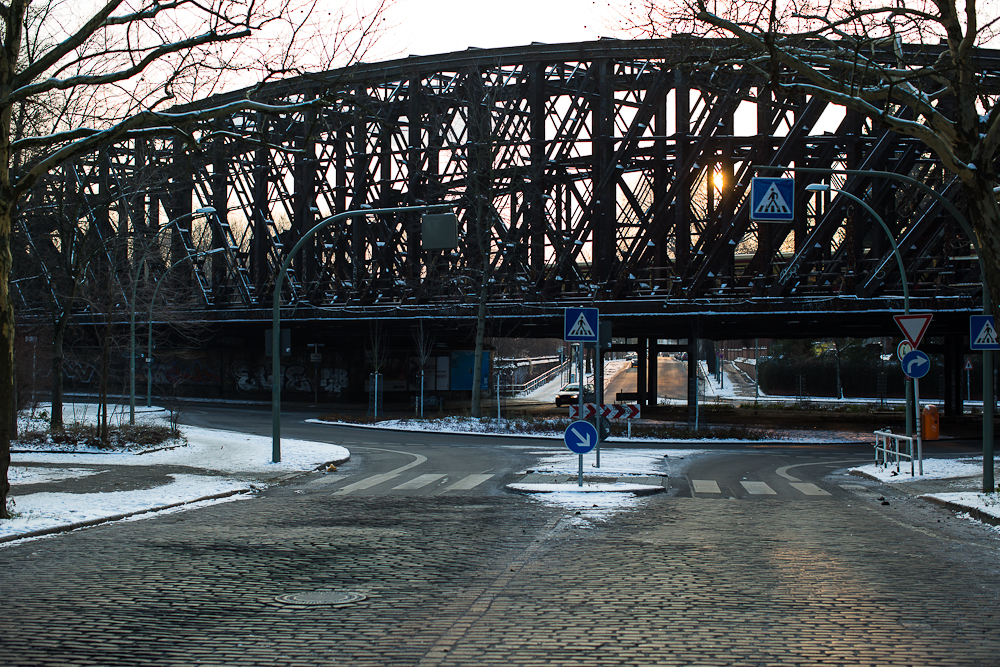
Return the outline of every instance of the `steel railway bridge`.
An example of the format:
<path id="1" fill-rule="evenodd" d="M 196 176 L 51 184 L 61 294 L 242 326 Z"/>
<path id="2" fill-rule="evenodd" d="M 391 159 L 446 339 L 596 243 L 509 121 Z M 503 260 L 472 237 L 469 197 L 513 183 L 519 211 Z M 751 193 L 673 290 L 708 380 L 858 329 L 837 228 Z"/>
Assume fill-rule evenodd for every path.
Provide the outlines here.
<path id="1" fill-rule="evenodd" d="M 712 56 L 734 44 L 677 37 L 663 40 L 593 42 L 480 50 L 359 65 L 204 100 L 191 108 L 210 109 L 251 97 L 286 111 L 236 111 L 188 127 L 202 148 L 188 151 L 184 139 L 126 141 L 62 168 L 24 209 L 21 228 L 33 250 L 52 243 L 52 218 L 72 199 L 71 224 L 99 229 L 102 239 L 131 238 L 120 303 L 126 304 L 140 242 L 160 230 L 167 241 L 141 279 L 154 281 L 170 264 L 193 259 L 180 269 L 198 297 L 184 317 L 214 324 L 223 347 L 248 346 L 261 358 L 277 269 L 300 236 L 330 215 L 351 210 L 448 203 L 459 219 L 457 248 L 423 249 L 419 215 L 360 216 L 326 228 L 305 245 L 284 278 L 282 315 L 296 348 L 325 340 L 328 350 L 368 336 L 374 321 L 412 348 L 411 329 L 421 320 L 443 341 L 469 348 L 481 298 L 485 298 L 488 335 L 561 338 L 564 306 L 597 306 L 617 338 L 637 339 L 644 358 L 663 339 L 898 335 L 890 314 L 902 312 L 903 279 L 909 286 L 911 309 L 935 312 L 931 336 L 944 336 L 954 361 L 968 332 L 967 316 L 983 308 L 977 256 L 969 237 L 937 200 L 912 186 L 874 174 L 847 177 L 843 170 L 894 172 L 916 178 L 962 206 L 956 185 L 923 146 L 814 97 L 778 97 L 767 82 L 731 65 L 712 65 Z M 757 168 L 770 165 L 819 168 L 831 173 L 797 173 L 793 221 L 761 224 L 749 220 L 751 176 L 794 174 Z M 804 191 L 807 184 L 823 182 L 849 192 L 873 206 L 895 236 L 907 273 L 899 275 L 888 238 L 873 217 L 846 197 Z M 38 311 L 40 270 L 20 277 L 22 318 Z M 998 53 L 982 53 L 983 70 L 994 78 L 1000 71 Z M 655 387 L 655 363 L 643 363 L 643 382 Z"/>

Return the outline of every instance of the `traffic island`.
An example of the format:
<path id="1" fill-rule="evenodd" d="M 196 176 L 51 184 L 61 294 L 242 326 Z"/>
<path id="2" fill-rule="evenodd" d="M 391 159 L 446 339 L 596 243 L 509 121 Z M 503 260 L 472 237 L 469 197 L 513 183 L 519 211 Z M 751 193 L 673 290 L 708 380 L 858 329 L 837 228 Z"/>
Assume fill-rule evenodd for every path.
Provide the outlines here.
<path id="1" fill-rule="evenodd" d="M 644 496 L 664 492 L 668 484 L 668 478 L 664 476 L 608 476 L 584 475 L 582 487 L 577 475 L 559 474 L 529 473 L 518 480 L 505 486 L 506 491 L 524 494 L 575 493 L 626 493 L 636 496 Z"/>

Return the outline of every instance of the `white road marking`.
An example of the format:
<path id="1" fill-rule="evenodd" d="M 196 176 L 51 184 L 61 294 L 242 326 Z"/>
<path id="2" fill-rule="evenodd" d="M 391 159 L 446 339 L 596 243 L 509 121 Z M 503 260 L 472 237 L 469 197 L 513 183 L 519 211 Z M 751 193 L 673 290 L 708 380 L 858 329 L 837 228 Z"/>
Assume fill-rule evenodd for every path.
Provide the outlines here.
<path id="1" fill-rule="evenodd" d="M 813 496 L 829 496 L 831 494 L 814 484 L 806 482 L 791 482 L 790 485 L 806 495 Z"/>
<path id="2" fill-rule="evenodd" d="M 466 477 L 445 488 L 444 491 L 461 490 L 469 490 L 491 478 L 493 474 L 474 474 Z"/>
<path id="3" fill-rule="evenodd" d="M 394 487 L 393 490 L 407 490 L 418 489 L 430 484 L 444 477 L 444 474 L 423 474 L 409 481 Z"/>
<path id="4" fill-rule="evenodd" d="M 859 492 L 868 491 L 867 487 L 861 485 L 853 484 L 840 484 L 839 487 L 845 490 L 853 492 Z"/>
<path id="5" fill-rule="evenodd" d="M 721 494 L 721 490 L 716 481 L 714 480 L 692 480 L 692 483 L 695 493 L 708 493 Z"/>
<path id="6" fill-rule="evenodd" d="M 741 485 L 745 488 L 747 492 L 753 495 L 777 495 L 773 489 L 764 482 L 748 481 L 740 481 Z"/>
<path id="7" fill-rule="evenodd" d="M 333 493 L 333 495 L 345 495 L 357 490 L 363 490 L 389 481 L 398 476 L 403 472 L 424 463 L 427 459 L 425 456 L 404 451 L 392 450 L 370 447 L 364 447 L 364 449 L 387 452 L 413 457 L 414 461 L 388 472 L 372 476 L 346 486 Z"/>
<path id="8" fill-rule="evenodd" d="M 399 476 L 398 472 L 388 472 L 390 473 L 377 474 L 345 486 L 333 493 L 333 495 L 345 495 L 357 490 L 364 490 L 389 481 Z"/>

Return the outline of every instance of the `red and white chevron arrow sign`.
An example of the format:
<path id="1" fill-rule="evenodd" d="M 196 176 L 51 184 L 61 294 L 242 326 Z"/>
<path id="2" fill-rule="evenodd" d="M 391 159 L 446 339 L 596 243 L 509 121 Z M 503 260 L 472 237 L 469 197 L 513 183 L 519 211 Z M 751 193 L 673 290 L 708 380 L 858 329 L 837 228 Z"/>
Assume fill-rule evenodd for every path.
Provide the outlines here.
<path id="1" fill-rule="evenodd" d="M 640 405 L 606 405 L 584 404 L 583 408 L 583 416 L 579 417 L 579 405 L 569 405 L 569 417 L 572 419 L 588 419 L 594 417 L 597 413 L 599 407 L 601 416 L 608 419 L 636 419 L 640 418 Z"/>

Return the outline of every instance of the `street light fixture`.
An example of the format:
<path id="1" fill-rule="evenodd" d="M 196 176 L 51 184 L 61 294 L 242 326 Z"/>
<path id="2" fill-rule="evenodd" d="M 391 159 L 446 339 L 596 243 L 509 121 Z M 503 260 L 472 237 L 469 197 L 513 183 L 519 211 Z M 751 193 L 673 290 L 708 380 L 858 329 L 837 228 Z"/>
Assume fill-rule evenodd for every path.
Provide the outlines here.
<path id="1" fill-rule="evenodd" d="M 149 241 L 144 248 L 133 276 L 131 298 L 129 306 L 130 316 L 130 424 L 135 425 L 135 406 L 136 402 L 135 379 L 136 342 L 135 329 L 135 304 L 139 277 L 145 264 L 150 248 L 160 235 L 180 221 L 196 215 L 210 215 L 216 213 L 216 209 L 212 207 L 202 207 L 191 212 L 183 214 L 163 225 Z"/>
<path id="2" fill-rule="evenodd" d="M 904 313 L 909 314 L 909 293 L 904 263 L 893 235 L 884 221 L 870 205 L 855 195 L 842 189 L 835 188 L 828 184 L 808 184 L 804 190 L 811 192 L 835 192 L 854 201 L 867 210 L 880 225 L 888 237 L 900 272 L 904 299 Z"/>
<path id="3" fill-rule="evenodd" d="M 276 275 L 273 294 L 272 357 L 272 462 L 277 463 L 281 461 L 280 446 L 280 399 L 281 382 L 280 355 L 280 303 L 281 291 L 285 276 L 294 258 L 306 243 L 318 232 L 331 225 L 351 217 L 406 212 L 417 212 L 452 208 L 447 204 L 437 204 L 376 209 L 365 206 L 358 210 L 348 211 L 325 218 L 303 235 L 288 253 Z"/>
<path id="4" fill-rule="evenodd" d="M 803 173 L 828 175 L 837 174 L 867 178 L 886 178 L 902 182 L 914 186 L 933 198 L 951 214 L 964 230 L 975 250 L 983 280 L 982 285 L 983 315 L 992 314 L 992 298 L 984 279 L 986 274 L 983 257 L 976 235 L 968 221 L 955 205 L 939 192 L 926 184 L 908 175 L 878 170 L 834 169 L 811 167 L 768 165 L 754 165 L 754 170 L 789 171 Z M 982 427 L 983 465 L 983 492 L 988 493 L 994 491 L 993 453 L 995 396 L 994 391 L 994 362 L 992 350 L 982 350 L 983 360 L 983 422 Z"/>

